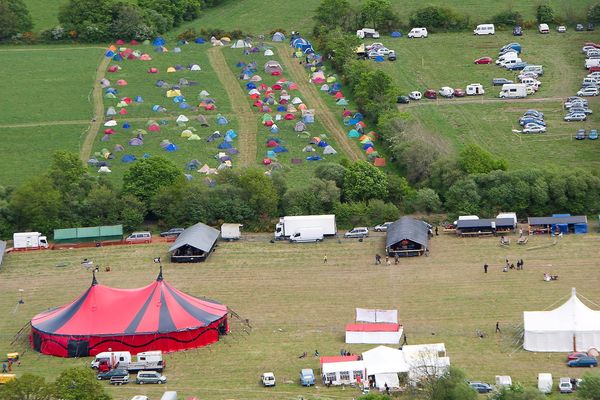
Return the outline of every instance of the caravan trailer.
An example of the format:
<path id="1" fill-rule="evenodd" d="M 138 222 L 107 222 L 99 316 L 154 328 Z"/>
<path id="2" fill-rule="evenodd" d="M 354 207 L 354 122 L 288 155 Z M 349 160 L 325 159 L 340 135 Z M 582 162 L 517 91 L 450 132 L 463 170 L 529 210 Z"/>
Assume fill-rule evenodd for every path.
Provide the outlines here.
<path id="1" fill-rule="evenodd" d="M 500 98 L 525 98 L 527 95 L 527 88 L 525 84 L 504 84 L 501 91 L 499 95 Z"/>

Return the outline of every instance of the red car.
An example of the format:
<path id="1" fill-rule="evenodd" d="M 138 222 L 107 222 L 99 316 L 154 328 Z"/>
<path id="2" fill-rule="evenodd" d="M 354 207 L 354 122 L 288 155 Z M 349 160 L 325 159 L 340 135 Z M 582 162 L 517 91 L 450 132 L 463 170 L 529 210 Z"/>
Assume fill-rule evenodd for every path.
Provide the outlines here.
<path id="1" fill-rule="evenodd" d="M 589 68 L 588 67 L 588 71 L 589 73 L 596 72 L 600 71 L 600 66 L 594 66 Z"/>
<path id="2" fill-rule="evenodd" d="M 592 46 L 596 48 L 600 48 L 600 44 L 597 44 L 593 42 L 587 42 L 583 45 L 586 46 Z"/>
<path id="3" fill-rule="evenodd" d="M 465 92 L 465 91 L 459 88 L 455 88 L 453 93 L 454 97 L 464 97 L 466 93 Z"/>
<path id="4" fill-rule="evenodd" d="M 429 99 L 437 99 L 437 92 L 434 90 L 430 89 L 425 91 L 424 96 L 425 97 Z"/>
<path id="5" fill-rule="evenodd" d="M 586 357 L 587 355 L 587 353 L 581 352 L 572 352 L 567 355 L 567 361 L 573 360 L 577 359 L 581 357 Z"/>
<path id="6" fill-rule="evenodd" d="M 490 57 L 482 57 L 477 59 L 473 62 L 476 64 L 489 64 L 493 63 L 493 59 Z"/>

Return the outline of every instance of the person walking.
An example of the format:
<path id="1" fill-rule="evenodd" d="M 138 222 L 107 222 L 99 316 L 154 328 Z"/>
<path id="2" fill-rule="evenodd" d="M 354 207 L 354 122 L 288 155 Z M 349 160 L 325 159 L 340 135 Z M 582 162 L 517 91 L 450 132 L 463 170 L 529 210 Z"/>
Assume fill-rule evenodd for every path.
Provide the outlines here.
<path id="1" fill-rule="evenodd" d="M 501 333 L 501 331 L 499 325 L 499 321 L 496 322 L 495 332 L 497 333 Z"/>
<path id="2" fill-rule="evenodd" d="M 399 256 L 400 255 L 396 254 L 394 256 L 395 265 L 398 265 L 399 263 Z"/>
<path id="3" fill-rule="evenodd" d="M 409 344 L 407 342 L 407 337 L 405 333 L 403 335 L 403 341 L 402 346 Z"/>
<path id="4" fill-rule="evenodd" d="M 381 256 L 378 254 L 376 254 L 375 257 L 375 265 L 380 265 L 381 263 Z"/>
<path id="5" fill-rule="evenodd" d="M 524 268 L 524 263 L 523 259 L 520 259 L 520 269 L 523 270 Z"/>
<path id="6" fill-rule="evenodd" d="M 3 362 L 2 365 L 2 373 L 6 373 L 8 372 L 7 369 L 7 364 Z"/>
<path id="7" fill-rule="evenodd" d="M 324 255 L 323 262 L 325 264 L 327 264 L 328 260 L 327 255 Z"/>
<path id="8" fill-rule="evenodd" d="M 488 265 L 486 262 L 483 267 L 484 269 L 484 273 L 486 273 L 487 275 L 488 269 Z"/>
<path id="9" fill-rule="evenodd" d="M 435 236 L 438 236 L 438 226 L 436 226 L 435 229 Z"/>

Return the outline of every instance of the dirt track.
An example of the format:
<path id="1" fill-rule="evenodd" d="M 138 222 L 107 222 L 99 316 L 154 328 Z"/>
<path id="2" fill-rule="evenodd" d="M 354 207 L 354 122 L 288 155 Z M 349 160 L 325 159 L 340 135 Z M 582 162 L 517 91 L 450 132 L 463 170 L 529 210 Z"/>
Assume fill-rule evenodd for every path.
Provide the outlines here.
<path id="1" fill-rule="evenodd" d="M 307 103 L 316 110 L 316 117 L 335 138 L 341 148 L 348 158 L 354 161 L 359 160 L 364 160 L 365 157 L 356 145 L 349 140 L 339 120 L 331 111 L 320 96 L 316 88 L 308 82 L 306 72 L 303 66 L 294 60 L 287 45 L 283 43 L 277 43 L 275 46 L 279 52 L 284 66 L 289 72 L 294 82 L 298 84 L 299 89 Z"/>
<path id="2" fill-rule="evenodd" d="M 256 164 L 256 140 L 258 133 L 258 121 L 257 117 L 252 111 L 238 82 L 236 77 L 228 66 L 220 48 L 214 47 L 207 52 L 210 63 L 212 67 L 226 91 L 234 113 L 239 121 L 239 161 L 241 166 L 251 166 Z"/>

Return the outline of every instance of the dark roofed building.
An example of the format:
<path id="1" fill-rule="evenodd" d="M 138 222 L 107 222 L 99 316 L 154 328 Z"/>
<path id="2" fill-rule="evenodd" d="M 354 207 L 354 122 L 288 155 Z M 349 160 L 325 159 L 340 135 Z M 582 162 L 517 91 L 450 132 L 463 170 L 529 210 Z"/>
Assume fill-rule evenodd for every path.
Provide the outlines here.
<path id="1" fill-rule="evenodd" d="M 198 223 L 182 231 L 173 244 L 169 249 L 171 253 L 171 262 L 200 262 L 205 261 L 209 254 L 213 251 L 220 233 L 217 229 L 213 228 L 202 223 Z"/>
<path id="2" fill-rule="evenodd" d="M 588 232 L 587 216 L 571 216 L 567 214 L 562 214 L 549 217 L 528 217 L 529 234 L 556 233 L 570 233 L 581 234 Z"/>
<path id="3" fill-rule="evenodd" d="M 515 230 L 515 220 L 511 218 L 497 218 L 487 219 L 482 218 L 478 219 L 457 220 L 456 233 L 459 235 L 477 235 L 496 234 L 496 232 L 507 232 Z"/>
<path id="4" fill-rule="evenodd" d="M 391 256 L 416 256 L 424 254 L 428 250 L 429 232 L 429 226 L 423 221 L 408 217 L 403 217 L 396 221 L 389 226 L 387 231 L 386 246 L 386 253 Z"/>

